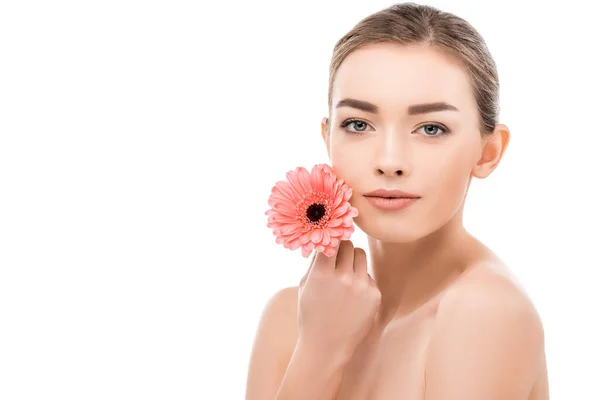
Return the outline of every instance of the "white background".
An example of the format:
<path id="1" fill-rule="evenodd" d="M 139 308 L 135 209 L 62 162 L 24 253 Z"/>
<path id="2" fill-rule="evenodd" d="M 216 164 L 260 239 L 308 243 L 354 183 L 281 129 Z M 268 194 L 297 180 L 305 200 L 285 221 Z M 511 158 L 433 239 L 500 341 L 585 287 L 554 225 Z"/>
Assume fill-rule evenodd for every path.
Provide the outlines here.
<path id="1" fill-rule="evenodd" d="M 275 244 L 264 215 L 270 188 L 290 169 L 328 161 L 320 136 L 320 121 L 327 111 L 328 66 L 335 41 L 362 18 L 393 3 L 370 1 L 321 1 L 317 3 L 241 1 L 213 4 L 197 1 L 1 2 L 0 12 L 0 399 L 242 399 L 245 391 L 247 364 L 257 324 L 265 303 L 278 289 L 298 283 L 308 260 Z M 482 33 L 497 63 L 501 82 L 501 120 L 511 128 L 512 140 L 500 166 L 487 180 L 473 180 L 465 212 L 465 226 L 508 263 L 527 289 L 544 321 L 552 399 L 598 399 L 599 344 L 598 233 L 599 78 L 597 17 L 590 2 L 456 1 L 427 2 L 467 19 Z M 358 247 L 367 243 L 359 230 L 352 238 Z"/>

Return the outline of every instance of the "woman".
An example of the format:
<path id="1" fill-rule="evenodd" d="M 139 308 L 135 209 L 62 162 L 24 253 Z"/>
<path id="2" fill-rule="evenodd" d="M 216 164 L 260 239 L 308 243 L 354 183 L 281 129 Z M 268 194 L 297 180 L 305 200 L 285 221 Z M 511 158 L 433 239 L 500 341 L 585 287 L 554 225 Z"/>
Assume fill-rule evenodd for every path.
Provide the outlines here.
<path id="1" fill-rule="evenodd" d="M 498 122 L 498 79 L 495 64 L 479 34 L 463 19 L 428 6 L 406 3 L 389 7 L 362 20 L 336 44 L 330 70 L 329 95 L 329 116 L 322 120 L 322 134 L 334 172 L 354 189 L 350 203 L 360 211 L 354 222 L 368 235 L 371 271 L 369 275 L 365 250 L 354 248 L 350 240 L 341 243 L 332 257 L 317 253 L 298 287 L 285 288 L 274 295 L 265 308 L 253 346 L 247 381 L 247 400 L 286 399 L 404 399 L 450 400 L 483 399 L 539 400 L 548 398 L 543 326 L 534 306 L 494 252 L 465 230 L 462 220 L 464 202 L 472 177 L 483 179 L 497 168 L 511 136 L 506 126 Z"/>

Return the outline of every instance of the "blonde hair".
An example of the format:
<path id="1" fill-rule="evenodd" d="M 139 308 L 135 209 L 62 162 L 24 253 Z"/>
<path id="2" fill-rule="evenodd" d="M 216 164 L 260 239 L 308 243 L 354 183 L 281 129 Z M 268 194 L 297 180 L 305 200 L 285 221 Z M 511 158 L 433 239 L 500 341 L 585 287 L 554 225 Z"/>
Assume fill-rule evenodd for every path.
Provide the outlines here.
<path id="1" fill-rule="evenodd" d="M 492 133 L 497 122 L 499 111 L 499 82 L 496 65 L 482 37 L 467 21 L 451 13 L 441 11 L 435 7 L 408 2 L 394 5 L 373 14 L 363 19 L 357 24 L 335 44 L 329 72 L 328 107 L 331 116 L 332 90 L 337 70 L 345 58 L 352 52 L 365 45 L 382 42 L 388 42 L 402 44 L 427 44 L 432 48 L 453 56 L 460 61 L 466 70 L 473 89 L 473 93 L 478 107 L 481 136 Z"/>

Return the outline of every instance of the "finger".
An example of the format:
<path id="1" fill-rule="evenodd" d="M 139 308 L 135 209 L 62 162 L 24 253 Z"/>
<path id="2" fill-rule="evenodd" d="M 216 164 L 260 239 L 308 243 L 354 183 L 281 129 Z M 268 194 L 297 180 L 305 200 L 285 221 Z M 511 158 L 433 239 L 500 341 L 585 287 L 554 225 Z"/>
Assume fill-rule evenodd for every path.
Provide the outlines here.
<path id="1" fill-rule="evenodd" d="M 336 248 L 334 253 L 332 256 L 328 256 L 321 252 L 315 252 L 315 258 L 314 265 L 313 269 L 318 269 L 331 271 L 335 270 L 336 264 L 336 259 L 340 248 L 341 242 Z"/>
<path id="2" fill-rule="evenodd" d="M 352 243 L 348 240 L 343 240 L 340 244 L 336 261 L 336 272 L 342 273 L 353 274 L 354 247 Z"/>
<path id="3" fill-rule="evenodd" d="M 354 248 L 354 260 L 353 264 L 354 268 L 354 272 L 358 278 L 362 280 L 366 280 L 368 276 L 367 263 L 367 258 L 365 250 L 361 248 Z"/>

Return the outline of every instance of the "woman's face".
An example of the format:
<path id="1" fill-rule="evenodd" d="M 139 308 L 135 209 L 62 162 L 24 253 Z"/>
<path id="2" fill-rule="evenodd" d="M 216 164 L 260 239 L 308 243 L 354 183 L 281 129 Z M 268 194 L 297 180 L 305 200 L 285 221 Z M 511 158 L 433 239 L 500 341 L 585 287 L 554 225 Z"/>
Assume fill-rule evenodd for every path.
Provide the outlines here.
<path id="1" fill-rule="evenodd" d="M 405 242 L 420 238 L 438 229 L 451 219 L 462 206 L 471 178 L 473 169 L 481 157 L 483 143 L 480 133 L 477 107 L 467 75 L 462 66 L 449 57 L 424 46 L 405 46 L 387 43 L 380 43 L 356 50 L 345 59 L 338 70 L 332 90 L 332 102 L 328 130 L 323 123 L 323 134 L 334 171 L 354 189 L 350 203 L 361 213 L 355 219 L 356 224 L 370 236 L 384 241 Z M 372 205 L 364 195 L 376 189 L 401 190 L 421 197 L 402 210 L 384 211 Z M 444 103 L 453 109 L 427 110 L 427 104 Z"/>

